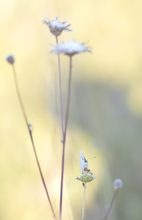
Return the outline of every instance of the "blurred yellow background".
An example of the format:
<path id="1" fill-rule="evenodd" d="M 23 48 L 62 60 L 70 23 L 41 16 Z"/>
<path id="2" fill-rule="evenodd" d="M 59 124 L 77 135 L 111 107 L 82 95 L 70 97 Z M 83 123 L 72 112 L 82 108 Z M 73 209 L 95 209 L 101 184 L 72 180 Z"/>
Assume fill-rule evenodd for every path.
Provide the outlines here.
<path id="1" fill-rule="evenodd" d="M 63 207 L 64 219 L 75 220 L 80 219 L 83 186 L 74 179 L 79 175 L 79 151 L 83 151 L 87 158 L 97 156 L 95 160 L 89 159 L 90 168 L 96 173 L 97 179 L 88 185 L 87 195 L 86 220 L 99 219 L 105 211 L 113 193 L 113 180 L 117 177 L 123 178 L 124 186 L 116 201 L 109 219 L 118 220 L 142 219 L 141 205 L 142 201 L 142 178 L 141 169 L 142 141 L 141 137 L 142 129 L 142 30 L 141 26 L 142 20 L 142 1 L 114 0 L 107 1 L 103 0 L 78 0 L 74 1 L 56 0 L 51 1 L 47 0 L 36 1 L 0 0 L 0 24 L 1 28 L 0 41 L 0 97 L 1 101 L 0 110 L 0 119 L 1 123 L 0 130 L 0 220 L 36 220 L 51 219 L 51 212 L 44 192 L 36 165 L 31 145 L 15 91 L 11 67 L 6 63 L 5 58 L 8 54 L 14 54 L 16 61 L 16 69 L 23 99 L 27 111 L 28 117 L 34 128 L 34 136 L 41 164 L 54 205 L 58 211 L 60 181 L 60 169 L 61 151 L 58 100 L 58 95 L 57 57 L 49 52 L 55 43 L 54 37 L 49 32 L 48 27 L 41 22 L 45 17 L 52 19 L 57 16 L 60 20 L 71 23 L 72 32 L 62 34 L 61 41 L 72 39 L 77 41 L 84 42 L 92 48 L 92 54 L 85 54 L 74 57 L 71 106 L 68 137 L 66 156 L 65 187 Z M 66 82 L 68 59 L 63 57 L 63 68 L 64 82 Z"/>

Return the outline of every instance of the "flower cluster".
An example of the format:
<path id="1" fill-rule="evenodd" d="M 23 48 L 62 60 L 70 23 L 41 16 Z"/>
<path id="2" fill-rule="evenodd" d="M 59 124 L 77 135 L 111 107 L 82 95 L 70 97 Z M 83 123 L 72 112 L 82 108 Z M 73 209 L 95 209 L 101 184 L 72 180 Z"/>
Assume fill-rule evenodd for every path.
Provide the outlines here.
<path id="1" fill-rule="evenodd" d="M 75 41 L 71 40 L 71 41 L 59 43 L 54 46 L 53 47 L 51 51 L 52 52 L 56 54 L 64 54 L 70 57 L 72 57 L 74 55 L 79 54 L 85 52 L 91 52 L 91 49 L 88 47 L 83 43 L 79 43 Z M 43 21 L 49 28 L 50 32 L 57 38 L 63 31 L 71 31 L 70 27 L 69 29 L 70 24 L 66 22 L 60 22 L 57 17 L 52 20 L 46 19 Z"/>
<path id="2" fill-rule="evenodd" d="M 66 139 L 68 120 L 69 116 L 69 112 L 71 88 L 72 63 L 72 56 L 82 53 L 87 52 L 91 52 L 91 49 L 83 43 L 79 43 L 73 40 L 66 42 L 59 43 L 58 38 L 64 30 L 65 31 L 71 31 L 69 27 L 70 27 L 70 24 L 66 22 L 60 22 L 57 17 L 52 20 L 46 19 L 43 21 L 48 27 L 50 31 L 54 36 L 56 39 L 56 45 L 52 48 L 51 52 L 55 54 L 57 54 L 58 60 L 59 83 L 60 91 L 61 118 L 62 124 L 61 123 L 63 136 L 62 145 L 63 145 L 61 166 L 61 175 L 60 198 L 60 202 L 59 219 L 62 220 L 62 210 L 63 186 L 65 163 L 65 153 Z M 47 197 L 53 216 L 54 219 L 57 219 L 55 215 L 54 207 L 53 206 L 50 197 L 42 171 L 39 161 L 34 142 L 33 135 L 32 136 L 33 129 L 32 124 L 29 123 L 27 117 L 21 96 L 16 76 L 16 72 L 14 66 L 15 61 L 15 57 L 12 55 L 10 55 L 6 57 L 6 61 L 12 66 L 13 71 L 16 90 L 17 95 L 23 115 L 27 126 L 36 160 L 40 175 Z M 67 97 L 66 114 L 65 119 L 62 115 L 62 107 L 64 111 L 64 106 L 62 106 L 62 86 L 61 79 L 62 81 L 61 75 L 60 54 L 63 54 L 69 57 L 70 61 L 69 66 L 69 80 L 68 84 Z M 80 175 L 75 179 L 80 180 L 84 188 L 84 197 L 82 209 L 82 219 L 84 219 L 85 202 L 85 198 L 86 184 L 96 179 L 96 177 L 91 171 L 88 167 L 88 161 L 82 152 L 80 152 Z M 115 199 L 118 190 L 119 191 L 123 186 L 123 181 L 118 178 L 113 181 L 114 193 L 112 199 L 105 215 L 104 220 L 107 220 L 109 214 L 112 208 L 112 205 Z M 63 126 L 64 124 L 65 122 L 65 126 Z"/>
<path id="3" fill-rule="evenodd" d="M 82 152 L 80 152 L 80 168 L 81 172 L 79 177 L 76 178 L 76 179 L 81 181 L 83 184 L 84 185 L 89 182 L 94 181 L 92 180 L 96 179 L 95 175 L 92 173 L 88 167 L 88 162 Z"/>

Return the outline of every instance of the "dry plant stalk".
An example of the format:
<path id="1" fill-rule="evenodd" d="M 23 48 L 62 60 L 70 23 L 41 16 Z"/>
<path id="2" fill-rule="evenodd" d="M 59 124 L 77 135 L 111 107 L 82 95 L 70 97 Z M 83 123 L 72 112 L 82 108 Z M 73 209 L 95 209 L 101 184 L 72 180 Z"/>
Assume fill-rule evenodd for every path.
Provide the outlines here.
<path id="1" fill-rule="evenodd" d="M 53 218 L 56 219 L 55 210 L 54 212 L 53 204 L 52 204 L 48 189 L 44 178 L 40 163 L 38 157 L 37 153 L 33 136 L 33 131 L 32 126 L 28 121 L 28 119 L 24 104 L 22 98 L 20 91 L 19 85 L 17 77 L 17 75 L 15 67 L 15 60 L 13 56 L 11 55 L 10 54 L 7 58 L 7 61 L 10 65 L 11 63 L 13 73 L 15 88 L 16 88 L 16 92 L 20 106 L 22 112 L 26 125 L 29 135 L 33 150 L 37 165 L 42 182 L 43 186 L 44 187 L 47 198 L 52 212 Z"/>

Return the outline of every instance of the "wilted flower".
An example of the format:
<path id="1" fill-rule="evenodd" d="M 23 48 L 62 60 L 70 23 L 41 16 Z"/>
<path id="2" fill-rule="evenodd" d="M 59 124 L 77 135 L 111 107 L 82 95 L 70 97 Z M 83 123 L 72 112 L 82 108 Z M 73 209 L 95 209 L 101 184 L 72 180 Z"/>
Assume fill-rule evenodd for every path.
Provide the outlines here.
<path id="1" fill-rule="evenodd" d="M 46 25 L 48 25 L 50 31 L 54 36 L 58 37 L 62 32 L 63 31 L 71 31 L 69 28 L 69 27 L 71 25 L 66 22 L 60 22 L 57 17 L 56 18 L 52 20 L 46 19 L 43 21 Z"/>
<path id="2" fill-rule="evenodd" d="M 90 182 L 96 178 L 94 174 L 89 170 L 91 169 L 88 169 L 88 162 L 82 152 L 80 152 L 80 167 L 81 171 L 80 176 L 75 179 L 79 180 L 84 184 L 88 183 L 89 182 Z"/>
<path id="3" fill-rule="evenodd" d="M 88 47 L 83 43 L 79 43 L 75 41 L 68 41 L 70 42 L 65 42 L 58 44 L 53 47 L 52 52 L 58 54 L 64 54 L 70 56 L 74 56 L 72 55 L 78 54 L 84 52 L 91 52 L 91 49 Z"/>
<path id="4" fill-rule="evenodd" d="M 120 189 L 123 187 L 123 181 L 122 180 L 118 178 L 119 179 L 115 179 L 113 185 L 115 190 Z"/>
<path id="5" fill-rule="evenodd" d="M 6 58 L 7 62 L 12 65 L 14 64 L 15 60 L 13 56 L 14 55 L 8 55 Z"/>

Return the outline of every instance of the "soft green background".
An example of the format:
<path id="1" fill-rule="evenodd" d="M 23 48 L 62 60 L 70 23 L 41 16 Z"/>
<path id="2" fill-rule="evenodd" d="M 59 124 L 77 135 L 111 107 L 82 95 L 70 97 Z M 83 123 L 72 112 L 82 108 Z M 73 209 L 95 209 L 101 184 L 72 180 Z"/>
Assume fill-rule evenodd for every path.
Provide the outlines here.
<path id="1" fill-rule="evenodd" d="M 5 56 L 10 53 L 15 54 L 17 72 L 23 98 L 29 118 L 34 128 L 34 135 L 38 153 L 47 182 L 56 210 L 58 210 L 60 179 L 60 171 L 61 149 L 59 120 L 57 107 L 58 103 L 56 56 L 50 54 L 50 50 L 55 41 L 53 36 L 49 33 L 48 28 L 41 22 L 45 17 L 52 18 L 58 16 L 61 21 L 65 20 L 72 24 L 72 32 L 65 33 L 61 36 L 61 40 L 75 39 L 81 42 L 86 42 L 93 50 L 92 54 L 85 54 L 74 57 L 72 92 L 70 122 L 66 155 L 64 214 L 64 219 L 73 220 L 80 219 L 82 196 L 82 185 L 74 179 L 79 173 L 79 153 L 81 149 L 88 159 L 96 155 L 96 159 L 89 159 L 90 168 L 97 176 L 96 181 L 88 184 L 86 220 L 100 219 L 105 211 L 113 193 L 113 180 L 117 177 L 123 178 L 124 186 L 118 196 L 109 219 L 114 220 L 142 220 L 142 174 L 141 170 L 142 162 L 142 55 L 142 1 L 114 0 L 76 0 L 68 1 L 58 0 L 54 1 L 44 0 L 39 1 L 0 0 L 0 24 L 1 28 L 0 41 L 0 125 L 0 220 L 36 220 L 51 219 L 51 213 L 42 187 L 25 124 L 21 113 L 15 92 L 11 67 L 5 61 Z M 68 59 L 63 57 L 63 73 L 64 83 L 66 83 Z"/>

